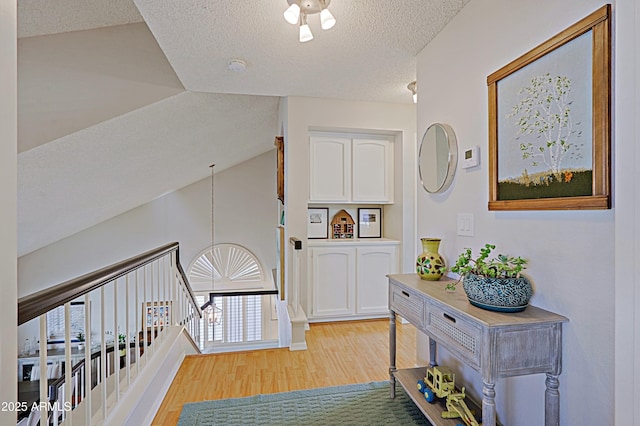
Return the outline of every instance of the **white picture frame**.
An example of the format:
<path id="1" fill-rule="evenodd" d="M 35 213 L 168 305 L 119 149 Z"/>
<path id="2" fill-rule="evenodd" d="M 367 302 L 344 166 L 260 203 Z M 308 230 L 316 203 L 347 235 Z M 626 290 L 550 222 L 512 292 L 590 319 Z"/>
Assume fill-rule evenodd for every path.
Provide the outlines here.
<path id="1" fill-rule="evenodd" d="M 318 207 L 312 208 L 308 208 L 307 223 L 307 239 L 328 239 L 328 208 L 322 207 Z"/>
<path id="2" fill-rule="evenodd" d="M 358 208 L 358 238 L 382 238 L 382 208 Z"/>

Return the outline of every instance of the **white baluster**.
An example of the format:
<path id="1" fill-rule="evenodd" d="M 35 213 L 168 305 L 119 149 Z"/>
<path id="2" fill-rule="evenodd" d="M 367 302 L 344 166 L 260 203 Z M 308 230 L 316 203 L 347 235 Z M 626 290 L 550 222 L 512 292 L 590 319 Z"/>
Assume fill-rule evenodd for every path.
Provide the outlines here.
<path id="1" fill-rule="evenodd" d="M 91 305 L 90 294 L 85 294 L 85 331 L 84 378 L 84 393 L 83 398 L 85 402 L 85 425 L 91 425 L 92 404 L 91 391 L 92 382 L 91 343 Z"/>
<path id="2" fill-rule="evenodd" d="M 156 317 L 156 310 L 157 306 L 155 305 L 154 292 L 154 273 L 153 264 L 150 265 L 151 273 L 151 279 L 149 284 L 150 286 L 150 297 L 151 311 L 152 317 L 151 315 L 150 338 L 150 350 L 149 354 L 151 355 L 155 348 L 153 344 L 155 340 L 155 335 L 154 331 L 155 327 L 154 325 L 154 321 Z"/>
<path id="3" fill-rule="evenodd" d="M 160 265 L 160 260 L 155 260 L 156 272 L 156 278 L 154 281 L 155 289 L 155 293 L 157 298 L 158 316 L 158 320 L 156 326 L 156 335 L 159 339 L 161 334 L 162 328 L 161 326 L 162 322 L 162 314 L 161 310 L 162 306 L 162 302 L 160 298 L 160 278 L 161 280 L 160 274 L 161 270 Z"/>
<path id="4" fill-rule="evenodd" d="M 101 319 L 101 338 L 100 373 L 101 395 L 102 399 L 101 406 L 102 418 L 106 420 L 107 414 L 107 377 L 108 377 L 106 357 L 107 357 L 106 347 L 105 328 L 105 286 L 103 285 L 100 289 Z"/>
<path id="5" fill-rule="evenodd" d="M 144 349 L 144 318 L 139 317 L 140 313 L 139 306 L 140 308 L 139 289 L 139 270 L 136 270 L 134 278 L 135 282 L 135 317 L 136 331 L 138 326 L 142 331 L 137 335 L 136 340 L 135 360 L 136 366 L 136 377 L 139 377 L 140 363 L 140 346 L 142 343 Z"/>
<path id="6" fill-rule="evenodd" d="M 169 307 L 170 307 L 168 313 L 167 319 L 168 325 L 174 325 L 171 321 L 171 313 L 173 309 L 172 306 L 170 292 L 170 283 L 172 274 L 171 272 L 171 268 L 170 255 L 165 255 L 164 259 L 165 269 L 164 291 L 165 299 Z"/>
<path id="7" fill-rule="evenodd" d="M 119 339 L 120 331 L 118 325 L 118 307 L 119 303 L 118 296 L 118 281 L 117 279 L 113 281 L 113 292 L 114 308 L 113 306 L 114 314 L 114 344 L 113 365 L 115 376 L 115 397 L 116 403 L 120 398 L 120 337 Z"/>
<path id="8" fill-rule="evenodd" d="M 47 359 L 47 326 L 46 313 L 40 316 L 40 338 L 39 347 L 40 355 L 39 359 L 41 373 L 39 386 L 40 394 L 40 402 L 49 401 L 48 394 L 48 384 L 46 374 L 42 374 L 43 368 L 46 373 Z M 40 406 L 40 426 L 47 426 L 48 412 L 48 408 L 46 404 Z"/>
<path id="9" fill-rule="evenodd" d="M 142 320 L 143 326 L 143 341 L 144 353 L 147 354 L 146 358 L 148 357 L 148 343 L 147 341 L 150 336 L 148 333 L 149 327 L 148 321 L 149 317 L 148 308 L 148 302 L 146 294 L 147 278 L 147 267 L 146 264 L 143 268 L 143 281 L 142 285 L 143 295 L 142 299 L 143 301 L 143 316 Z"/>
<path id="10" fill-rule="evenodd" d="M 125 290 L 126 295 L 125 300 L 125 324 L 126 329 L 125 334 L 125 346 L 126 350 L 125 355 L 125 361 L 126 371 L 125 371 L 127 382 L 127 389 L 130 389 L 131 380 L 130 373 L 131 356 L 130 344 L 131 340 L 130 323 L 130 306 L 129 302 L 130 296 L 130 289 L 129 280 L 130 274 L 127 274 L 125 278 Z"/>
<path id="11" fill-rule="evenodd" d="M 172 308 L 170 312 L 170 317 L 172 325 L 176 323 L 175 310 L 176 306 L 175 299 L 175 291 L 177 270 L 176 259 L 176 251 L 171 252 L 171 264 L 172 268 L 170 284 L 169 289 L 170 287 L 170 299 L 172 302 Z"/>
<path id="12" fill-rule="evenodd" d="M 65 364 L 64 395 L 65 395 L 63 408 L 61 407 L 63 421 L 67 419 L 67 412 L 66 408 L 71 406 L 71 382 L 72 378 L 71 375 L 72 371 L 71 350 L 71 305 L 68 301 L 64 306 L 65 335 L 64 339 L 65 351 Z M 72 425 L 72 421 L 70 417 L 67 424 Z M 58 398 L 57 405 L 61 402 Z"/>

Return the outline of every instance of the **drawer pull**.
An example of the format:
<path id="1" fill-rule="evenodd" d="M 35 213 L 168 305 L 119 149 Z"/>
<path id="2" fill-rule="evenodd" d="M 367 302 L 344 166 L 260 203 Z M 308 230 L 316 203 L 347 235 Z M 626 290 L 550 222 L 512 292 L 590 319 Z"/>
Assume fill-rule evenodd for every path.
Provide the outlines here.
<path id="1" fill-rule="evenodd" d="M 445 313 L 443 313 L 443 316 L 450 321 L 453 321 L 451 322 L 456 323 L 456 319 L 453 317 Z"/>
<path id="2" fill-rule="evenodd" d="M 402 291 L 402 293 L 405 297 L 409 298 L 410 296 L 410 294 L 405 291 Z"/>

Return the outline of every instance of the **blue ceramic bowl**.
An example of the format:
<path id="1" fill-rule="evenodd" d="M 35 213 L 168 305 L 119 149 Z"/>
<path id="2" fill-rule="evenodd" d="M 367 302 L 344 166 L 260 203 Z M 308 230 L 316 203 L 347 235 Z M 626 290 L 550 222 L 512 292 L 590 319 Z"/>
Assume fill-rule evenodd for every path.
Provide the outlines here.
<path id="1" fill-rule="evenodd" d="M 523 310 L 527 307 L 533 292 L 532 286 L 527 278 L 522 276 L 517 278 L 494 278 L 484 277 L 472 274 L 469 274 L 464 277 L 463 286 L 470 303 L 481 308 L 489 310 L 505 312 L 518 312 Z"/>

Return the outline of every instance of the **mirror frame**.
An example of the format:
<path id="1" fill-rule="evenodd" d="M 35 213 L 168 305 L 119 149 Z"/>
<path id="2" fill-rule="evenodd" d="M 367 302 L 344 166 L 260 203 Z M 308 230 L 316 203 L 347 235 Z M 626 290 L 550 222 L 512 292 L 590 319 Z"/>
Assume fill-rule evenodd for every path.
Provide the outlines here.
<path id="1" fill-rule="evenodd" d="M 441 193 L 447 190 L 451 184 L 456 171 L 458 154 L 457 140 L 452 127 L 443 123 L 433 123 L 428 127 L 423 136 L 420 146 L 418 157 L 418 172 L 421 183 L 426 192 L 431 193 Z M 439 127 L 444 133 L 446 137 L 448 146 L 448 161 L 446 174 L 442 183 L 434 190 L 428 188 L 424 181 L 422 172 L 421 161 L 426 137 L 430 129 L 435 127 Z"/>

